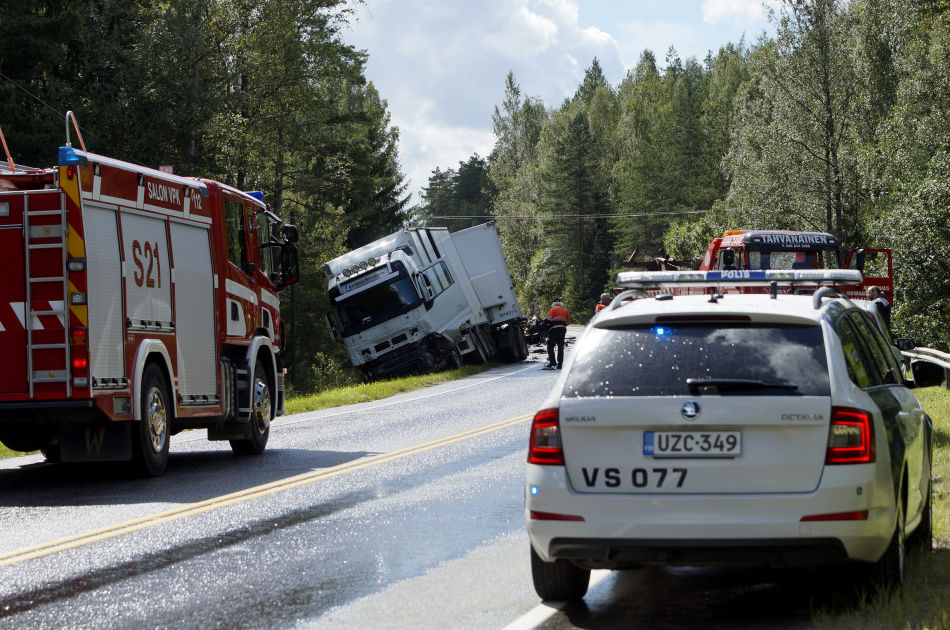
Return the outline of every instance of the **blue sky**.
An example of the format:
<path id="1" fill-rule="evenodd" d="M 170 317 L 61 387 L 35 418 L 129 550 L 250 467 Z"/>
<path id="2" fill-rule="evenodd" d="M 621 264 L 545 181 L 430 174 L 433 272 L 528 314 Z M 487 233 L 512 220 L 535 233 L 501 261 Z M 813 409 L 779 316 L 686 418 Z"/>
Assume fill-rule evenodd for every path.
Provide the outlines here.
<path id="1" fill-rule="evenodd" d="M 761 0 L 367 0 L 357 5 L 350 26 L 343 31 L 344 40 L 369 54 L 366 73 L 388 104 L 393 123 L 400 131 L 400 163 L 409 180 L 413 206 L 421 201 L 419 193 L 434 168 L 455 168 L 475 152 L 486 158 L 494 144 L 491 115 L 504 96 L 505 77 L 511 69 L 524 95 L 539 97 L 551 108 L 573 94 L 595 56 L 610 82 L 616 86 L 646 48 L 652 50 L 662 66 L 669 46 L 674 46 L 682 59 L 693 56 L 700 60 L 726 43 L 754 42 L 764 30 L 772 31 Z"/>

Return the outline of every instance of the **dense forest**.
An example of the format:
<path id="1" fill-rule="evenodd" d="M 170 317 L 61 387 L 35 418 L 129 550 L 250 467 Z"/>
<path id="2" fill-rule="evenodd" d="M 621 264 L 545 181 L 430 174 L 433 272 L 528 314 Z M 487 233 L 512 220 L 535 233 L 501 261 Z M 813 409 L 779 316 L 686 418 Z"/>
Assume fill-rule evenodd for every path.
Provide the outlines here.
<path id="1" fill-rule="evenodd" d="M 710 240 L 727 229 L 790 229 L 824 231 L 836 235 L 846 247 L 893 247 L 896 279 L 895 322 L 898 331 L 936 348 L 950 344 L 950 26 L 950 1 L 935 0 L 785 0 L 772 15 L 774 39 L 729 44 L 702 60 L 680 58 L 672 47 L 661 61 L 648 50 L 617 86 L 609 84 L 595 59 L 573 95 L 554 108 L 522 93 L 515 76 L 508 74 L 504 101 L 494 111 L 495 147 L 486 160 L 475 156 L 455 169 L 435 171 L 415 215 L 432 224 L 454 224 L 480 206 L 498 222 L 509 264 L 524 307 L 562 297 L 569 308 L 584 318 L 634 249 L 644 258 L 667 255 L 686 260 L 703 253 Z M 488 183 L 473 196 L 470 182 L 482 177 Z"/>
<path id="2" fill-rule="evenodd" d="M 506 93 L 493 112 L 496 144 L 488 156 L 474 155 L 454 168 L 435 168 L 417 206 L 411 207 L 398 155 L 398 130 L 391 125 L 386 102 L 364 75 L 367 53 L 345 43 L 349 6 L 343 0 L 22 0 L 0 6 L 0 124 L 17 163 L 48 166 L 63 139 L 65 110 L 75 111 L 91 151 L 151 166 L 170 163 L 178 174 L 207 176 L 247 190 L 261 189 L 274 211 L 300 227 L 301 282 L 282 296 L 290 341 L 288 351 L 292 385 L 300 392 L 346 383 L 357 377 L 323 327 L 327 301 L 321 266 L 327 260 L 410 222 L 458 228 L 495 219 L 524 311 L 532 311 L 560 297 L 581 321 L 631 253 L 689 258 L 702 253 L 710 239 L 726 229 L 800 229 L 832 232 L 847 246 L 893 247 L 896 273 L 895 327 L 926 345 L 946 349 L 950 343 L 950 53 L 950 0 L 784 0 L 773 14 L 774 38 L 727 44 L 702 60 L 681 58 L 671 47 L 662 59 L 647 50 L 618 85 L 610 85 L 595 58 L 572 96 L 555 107 L 523 93 L 514 74 L 498 78 Z"/>

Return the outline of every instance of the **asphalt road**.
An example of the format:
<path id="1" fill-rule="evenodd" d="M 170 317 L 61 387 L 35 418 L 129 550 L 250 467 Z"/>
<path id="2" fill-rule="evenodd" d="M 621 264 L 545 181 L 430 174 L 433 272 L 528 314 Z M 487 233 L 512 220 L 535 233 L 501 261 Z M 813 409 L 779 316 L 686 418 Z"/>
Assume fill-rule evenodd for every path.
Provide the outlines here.
<path id="1" fill-rule="evenodd" d="M 118 479 L 110 466 L 45 465 L 38 456 L 0 461 L 0 628 L 558 628 L 809 627 L 808 593 L 800 576 L 746 571 L 645 569 L 628 573 L 599 572 L 584 605 L 561 609 L 540 603 L 532 588 L 523 518 L 523 469 L 530 418 L 557 377 L 534 355 L 528 362 L 498 367 L 467 379 L 373 403 L 280 418 L 274 423 L 267 451 L 257 458 L 235 458 L 226 443 L 207 443 L 203 431 L 175 435 L 167 473 L 155 480 Z"/>

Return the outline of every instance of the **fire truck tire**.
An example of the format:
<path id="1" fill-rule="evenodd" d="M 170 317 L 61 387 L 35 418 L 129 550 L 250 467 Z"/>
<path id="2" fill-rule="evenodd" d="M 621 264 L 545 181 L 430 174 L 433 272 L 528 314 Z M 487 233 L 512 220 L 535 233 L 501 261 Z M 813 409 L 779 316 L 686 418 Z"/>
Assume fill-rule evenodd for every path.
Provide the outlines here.
<path id="1" fill-rule="evenodd" d="M 141 395 L 141 420 L 133 422 L 132 437 L 133 469 L 136 474 L 145 477 L 158 476 L 165 470 L 168 459 L 171 423 L 171 412 L 169 401 L 168 389 L 163 372 L 156 363 L 150 363 L 143 372 Z"/>
<path id="2" fill-rule="evenodd" d="M 271 388 L 261 361 L 258 361 L 255 368 L 254 377 L 251 387 L 251 404 L 252 410 L 248 428 L 251 436 L 247 439 L 229 441 L 233 452 L 238 455 L 257 455 L 264 452 L 269 436 L 270 423 L 273 418 L 273 398 L 271 394 Z"/>

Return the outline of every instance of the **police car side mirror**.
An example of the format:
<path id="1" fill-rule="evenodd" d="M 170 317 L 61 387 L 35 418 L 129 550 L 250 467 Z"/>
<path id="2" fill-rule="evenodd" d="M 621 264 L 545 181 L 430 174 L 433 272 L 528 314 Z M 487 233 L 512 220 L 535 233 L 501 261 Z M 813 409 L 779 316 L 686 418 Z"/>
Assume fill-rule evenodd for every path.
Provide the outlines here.
<path id="1" fill-rule="evenodd" d="M 945 375 L 945 370 L 942 366 L 932 362 L 921 360 L 913 360 L 911 363 L 911 370 L 915 387 L 928 387 L 942 385 Z"/>

